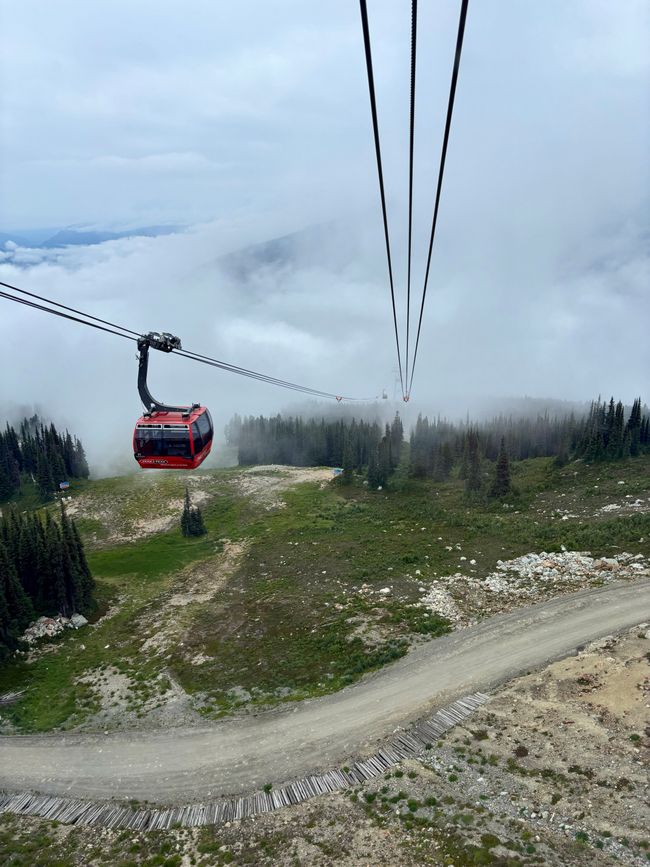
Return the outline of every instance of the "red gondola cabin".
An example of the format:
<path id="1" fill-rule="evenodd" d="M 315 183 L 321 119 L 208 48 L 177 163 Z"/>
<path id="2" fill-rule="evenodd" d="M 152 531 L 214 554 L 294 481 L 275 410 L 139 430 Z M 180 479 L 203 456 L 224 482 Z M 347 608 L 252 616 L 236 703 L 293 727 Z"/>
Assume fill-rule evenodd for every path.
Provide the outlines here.
<path id="1" fill-rule="evenodd" d="M 206 407 L 193 407 L 188 413 L 174 412 L 155 412 L 150 415 L 140 417 L 136 423 L 133 442 L 134 456 L 141 467 L 163 469 L 194 469 L 200 465 L 210 453 L 213 435 L 213 426 L 210 414 Z"/>
<path id="2" fill-rule="evenodd" d="M 148 355 L 150 347 L 169 353 L 181 348 L 180 339 L 168 333 L 151 332 L 138 338 L 139 359 L 138 388 L 141 399 L 147 411 L 136 422 L 133 439 L 134 456 L 141 467 L 161 469 L 196 469 L 210 453 L 213 436 L 213 426 L 211 417 L 207 408 L 198 404 L 187 406 L 171 406 L 160 403 L 151 394 L 147 385 Z"/>

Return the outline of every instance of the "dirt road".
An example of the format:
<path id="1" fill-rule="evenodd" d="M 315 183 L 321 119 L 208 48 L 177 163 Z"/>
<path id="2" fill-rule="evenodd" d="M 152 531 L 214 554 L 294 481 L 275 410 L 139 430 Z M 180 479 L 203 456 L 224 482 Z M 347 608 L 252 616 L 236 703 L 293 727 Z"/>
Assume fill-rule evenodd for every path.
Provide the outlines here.
<path id="1" fill-rule="evenodd" d="M 650 619 L 650 579 L 575 594 L 484 621 L 479 625 L 420 646 L 405 658 L 339 693 L 256 717 L 227 721 L 204 729 L 174 729 L 151 733 L 116 732 L 105 735 L 64 735 L 0 738 L 0 788 L 62 794 L 87 798 L 133 798 L 158 803 L 199 800 L 261 788 L 268 782 L 278 783 L 314 770 L 343 764 L 349 757 L 368 751 L 393 730 L 460 695 L 490 686 L 567 654 L 585 642 Z"/>

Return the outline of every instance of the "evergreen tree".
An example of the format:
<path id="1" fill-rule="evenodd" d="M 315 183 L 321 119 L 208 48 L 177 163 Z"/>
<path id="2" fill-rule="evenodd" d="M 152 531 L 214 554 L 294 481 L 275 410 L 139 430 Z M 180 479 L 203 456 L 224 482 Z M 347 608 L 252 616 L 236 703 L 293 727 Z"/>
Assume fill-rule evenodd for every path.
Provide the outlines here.
<path id="1" fill-rule="evenodd" d="M 627 424 L 627 433 L 629 433 L 629 450 L 631 456 L 639 456 L 641 449 L 641 436 L 642 422 L 641 399 L 637 398 L 634 402 Z"/>
<path id="2" fill-rule="evenodd" d="M 181 529 L 183 536 L 187 537 L 204 535 L 207 531 L 203 519 L 201 511 L 198 507 L 192 507 L 188 489 L 186 486 L 183 511 L 181 517 Z"/>
<path id="3" fill-rule="evenodd" d="M 348 485 L 352 483 L 353 479 L 354 459 L 352 445 L 350 437 L 347 435 L 344 441 L 342 465 L 343 472 L 342 473 L 341 480 L 343 484 Z"/>
<path id="4" fill-rule="evenodd" d="M 191 530 L 191 503 L 188 489 L 186 486 L 183 511 L 181 517 L 181 530 L 183 536 L 188 537 L 192 535 Z"/>
<path id="5" fill-rule="evenodd" d="M 48 559 L 47 603 L 52 614 L 60 613 L 64 616 L 68 617 L 73 613 L 73 609 L 69 594 L 68 582 L 66 572 L 66 564 L 61 534 L 56 524 L 50 517 L 48 512 L 46 523 L 46 540 Z"/>
<path id="6" fill-rule="evenodd" d="M 0 571 L 0 664 L 5 660 L 9 653 L 15 646 L 15 634 L 11 627 L 9 609 L 5 593 L 4 584 L 4 577 Z M 3 568 L 0 563 L 0 570 Z"/>
<path id="7" fill-rule="evenodd" d="M 368 483 L 368 487 L 371 489 L 376 489 L 380 483 L 379 478 L 380 478 L 379 471 L 379 459 L 378 448 L 376 445 L 370 452 L 368 463 L 367 477 Z"/>
<path id="8" fill-rule="evenodd" d="M 55 488 L 51 467 L 48 462 L 46 452 L 39 450 L 37 455 L 36 476 L 36 483 L 42 498 L 46 500 L 50 498 Z"/>
<path id="9" fill-rule="evenodd" d="M 444 442 L 441 448 L 441 458 L 442 470 L 445 479 L 450 477 L 455 462 L 452 447 L 449 442 Z"/>
<path id="10" fill-rule="evenodd" d="M 33 607 L 22 586 L 13 563 L 9 557 L 4 545 L 0 545 L 0 586 L 2 590 L 1 595 L 6 611 L 5 617 L 7 618 L 2 631 L 16 635 L 26 627 L 33 615 Z"/>
<path id="11" fill-rule="evenodd" d="M 650 419 L 640 400 L 636 400 L 626 424 L 624 406 L 613 399 L 609 401 L 595 400 L 584 418 L 571 414 L 512 417 L 499 415 L 478 425 L 470 425 L 469 421 L 456 425 L 440 417 L 432 419 L 420 415 L 410 432 L 409 471 L 416 478 L 435 478 L 438 482 L 448 478 L 455 465 L 459 465 L 458 476 L 466 481 L 470 472 L 469 439 L 472 430 L 480 439 L 480 458 L 497 461 L 502 437 L 510 460 L 559 456 L 561 462 L 578 458 L 590 461 L 622 459 L 627 455 L 650 451 Z M 402 420 L 396 415 L 387 432 L 376 423 L 358 419 L 295 418 L 278 415 L 270 418 L 261 417 L 235 418 L 228 428 L 228 435 L 237 445 L 240 465 L 279 463 L 301 466 L 342 466 L 347 442 L 351 450 L 352 471 L 367 471 L 376 451 L 377 467 L 372 467 L 369 476 L 387 479 L 399 463 L 404 435 Z M 382 449 L 381 459 L 389 458 L 390 468 L 388 475 L 379 468 L 379 446 L 383 436 L 390 442 L 388 454 Z M 477 482 L 474 477 L 469 484 L 470 489 Z M 41 435 L 38 430 L 34 435 L 37 442 Z"/>
<path id="12" fill-rule="evenodd" d="M 433 450 L 432 467 L 432 477 L 434 481 L 441 482 L 445 481 L 449 478 L 454 462 L 453 453 L 449 442 L 441 445 L 437 445 Z"/>
<path id="13" fill-rule="evenodd" d="M 197 506 L 192 508 L 191 513 L 191 536 L 200 536 L 206 534 L 207 530 L 205 526 L 200 508 Z"/>
<path id="14" fill-rule="evenodd" d="M 494 498 L 502 498 L 512 491 L 509 460 L 504 438 L 502 438 L 500 449 L 496 465 L 496 475 L 490 491 L 490 496 Z"/>
<path id="15" fill-rule="evenodd" d="M 391 443 L 390 432 L 381 439 L 378 448 L 378 463 L 377 486 L 386 487 L 392 470 L 391 449 Z"/>
<path id="16" fill-rule="evenodd" d="M 392 468 L 394 469 L 399 463 L 401 455 L 403 440 L 403 425 L 399 413 L 396 413 L 395 417 L 391 425 L 390 430 Z"/>
<path id="17" fill-rule="evenodd" d="M 79 570 L 81 590 L 81 602 L 79 608 L 80 613 L 88 614 L 95 608 L 94 593 L 96 585 L 87 561 L 82 541 L 80 537 L 78 529 L 74 521 L 70 521 L 74 545 L 76 549 L 76 560 Z"/>
<path id="18" fill-rule="evenodd" d="M 481 466 L 481 462 L 479 450 L 479 439 L 476 431 L 470 430 L 467 435 L 467 450 L 468 468 L 467 477 L 465 483 L 465 490 L 467 495 L 475 495 L 482 489 Z"/>

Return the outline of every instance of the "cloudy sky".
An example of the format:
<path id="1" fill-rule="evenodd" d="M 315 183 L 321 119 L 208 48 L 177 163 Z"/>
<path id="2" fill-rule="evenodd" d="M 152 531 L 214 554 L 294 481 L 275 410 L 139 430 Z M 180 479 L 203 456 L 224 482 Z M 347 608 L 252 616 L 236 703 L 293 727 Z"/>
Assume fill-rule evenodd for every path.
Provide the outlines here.
<path id="1" fill-rule="evenodd" d="M 394 349 L 358 5 L 354 0 L 236 4 L 60 0 L 55 4 L 26 0 L 0 6 L 0 233 L 75 225 L 117 229 L 165 223 L 184 228 L 171 236 L 128 239 L 52 253 L 0 245 L 0 278 L 141 330 L 164 329 L 180 334 L 186 347 L 328 390 L 366 396 L 393 389 Z M 470 6 L 413 406 L 428 411 L 462 408 L 486 393 L 588 399 L 599 393 L 650 399 L 649 282 L 650 8 L 644 0 L 547 0 L 475 0 Z M 132 346 L 2 301 L 0 320 L 1 399 L 6 404 L 37 404 L 85 435 L 92 455 L 101 449 L 119 453 L 139 408 Z M 368 0 L 400 308 L 404 309 L 410 7 L 405 1 Z M 415 296 L 421 285 L 458 13 L 458 1 L 421 5 L 417 102 Z M 169 401 L 202 400 L 224 421 L 231 411 L 266 412 L 285 406 L 291 395 L 162 355 L 153 360 L 152 389 Z M 239 274 L 224 266 L 224 254 L 311 227 L 288 261 Z"/>

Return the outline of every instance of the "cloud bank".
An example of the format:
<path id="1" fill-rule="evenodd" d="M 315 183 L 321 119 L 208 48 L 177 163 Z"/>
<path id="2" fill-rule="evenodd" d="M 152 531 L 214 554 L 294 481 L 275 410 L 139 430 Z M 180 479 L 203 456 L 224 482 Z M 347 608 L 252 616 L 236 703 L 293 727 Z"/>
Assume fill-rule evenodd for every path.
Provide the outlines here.
<path id="1" fill-rule="evenodd" d="M 123 239 L 93 246 L 41 251 L 9 243 L 0 248 L 0 278 L 140 330 L 172 330 L 191 349 L 323 389 L 373 397 L 386 388 L 393 395 L 395 357 L 358 12 L 354 4 L 245 4 L 230 8 L 198 1 L 188 7 L 162 2 L 99 4 L 88 16 L 71 0 L 52 5 L 26 0 L 3 11 L 0 227 L 4 232 L 80 223 L 108 227 L 171 223 L 189 228 L 164 237 Z M 470 11 L 412 410 L 461 412 L 487 396 L 525 394 L 583 400 L 598 394 L 648 398 L 650 119 L 648 108 L 650 12 L 641 0 L 614 7 L 604 2 L 525 4 L 510 2 L 476 4 Z M 86 439 L 92 460 L 106 464 L 127 451 L 132 424 L 139 411 L 133 345 L 2 302 L 0 321 L 1 398 L 4 403 L 39 403 Z M 388 0 L 377 0 L 370 8 L 401 321 L 404 316 L 409 15 Z M 416 177 L 415 295 L 421 285 L 458 8 L 423 9 L 420 27 Z M 221 424 L 233 412 L 273 412 L 293 399 L 280 391 L 160 354 L 152 359 L 151 390 L 164 399 L 208 402 Z M 296 236 L 269 247 L 255 246 L 297 232 Z"/>

